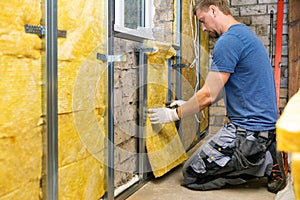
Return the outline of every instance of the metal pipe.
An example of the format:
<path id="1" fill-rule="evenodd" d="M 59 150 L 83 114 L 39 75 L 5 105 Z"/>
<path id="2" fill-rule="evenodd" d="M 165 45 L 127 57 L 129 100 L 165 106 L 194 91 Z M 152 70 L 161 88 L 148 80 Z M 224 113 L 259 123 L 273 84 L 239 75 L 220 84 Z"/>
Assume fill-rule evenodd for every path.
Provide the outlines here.
<path id="1" fill-rule="evenodd" d="M 47 199 L 52 200 L 58 199 L 58 127 L 57 94 L 57 85 L 58 81 L 57 76 L 57 0 L 46 0 L 45 7 L 45 16 L 44 16 L 46 28 L 46 93 L 46 99 L 47 103 L 46 114 L 47 145 L 47 157 L 46 155 L 47 174 L 46 178 L 47 182 L 47 189 L 46 193 Z"/>

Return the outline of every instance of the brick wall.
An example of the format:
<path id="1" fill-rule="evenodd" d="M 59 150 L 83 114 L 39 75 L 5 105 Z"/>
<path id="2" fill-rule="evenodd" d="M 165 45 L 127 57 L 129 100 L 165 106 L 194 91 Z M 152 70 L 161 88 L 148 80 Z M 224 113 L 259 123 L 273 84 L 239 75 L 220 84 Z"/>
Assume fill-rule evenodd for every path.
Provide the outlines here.
<path id="1" fill-rule="evenodd" d="M 114 79 L 114 126 L 115 132 L 114 136 L 115 148 L 115 188 L 125 183 L 132 178 L 137 169 L 137 136 L 136 138 L 137 130 L 137 96 L 136 91 L 138 83 L 137 82 L 137 74 L 138 64 L 134 52 L 134 47 L 138 46 L 138 43 L 126 40 L 115 38 L 115 55 L 121 55 L 126 54 L 126 62 L 115 62 Z"/>
<path id="2" fill-rule="evenodd" d="M 173 35 L 174 15 L 174 0 L 154 0 L 155 11 L 155 15 L 153 20 L 154 22 L 153 34 L 156 41 L 164 42 L 168 43 L 172 43 L 173 39 Z"/>
<path id="3" fill-rule="evenodd" d="M 275 46 L 276 20 L 277 8 L 277 0 L 229 0 L 230 5 L 232 13 L 236 19 L 246 24 L 255 32 L 266 48 L 269 53 L 270 51 L 270 13 L 272 9 L 274 13 L 273 39 L 273 50 L 272 57 L 274 62 Z M 280 105 L 281 109 L 286 105 L 287 99 L 288 61 L 288 36 L 287 9 L 288 1 L 285 1 L 284 20 L 283 32 L 282 53 L 282 69 L 280 99 Z M 210 108 L 210 132 L 214 133 L 224 124 L 226 110 L 223 101 L 219 101 Z M 214 42 L 212 40 L 210 47 L 212 51 Z"/>

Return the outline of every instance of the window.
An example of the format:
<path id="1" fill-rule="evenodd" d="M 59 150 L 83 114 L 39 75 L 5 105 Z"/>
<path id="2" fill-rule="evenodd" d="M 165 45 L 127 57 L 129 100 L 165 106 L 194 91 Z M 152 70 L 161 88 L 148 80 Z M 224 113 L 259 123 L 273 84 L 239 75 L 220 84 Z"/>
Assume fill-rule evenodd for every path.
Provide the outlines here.
<path id="1" fill-rule="evenodd" d="M 145 39 L 153 39 L 152 33 L 153 23 L 154 10 L 153 0 L 119 0 L 115 2 L 115 20 L 114 29 L 116 33 L 116 37 L 120 37 L 122 38 L 141 41 Z"/>

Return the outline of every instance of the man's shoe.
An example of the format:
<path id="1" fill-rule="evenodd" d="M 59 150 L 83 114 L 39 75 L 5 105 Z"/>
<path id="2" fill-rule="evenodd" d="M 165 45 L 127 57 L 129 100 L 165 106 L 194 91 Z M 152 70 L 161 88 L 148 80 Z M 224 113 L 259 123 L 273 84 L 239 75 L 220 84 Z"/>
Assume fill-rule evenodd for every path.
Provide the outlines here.
<path id="1" fill-rule="evenodd" d="M 276 151 L 276 141 L 275 144 L 271 144 L 270 151 L 272 155 L 274 161 L 272 162 L 274 163 L 273 166 L 271 175 L 268 178 L 268 182 L 267 187 L 269 192 L 276 193 L 281 190 L 287 185 L 288 167 L 287 153 L 281 152 Z"/>

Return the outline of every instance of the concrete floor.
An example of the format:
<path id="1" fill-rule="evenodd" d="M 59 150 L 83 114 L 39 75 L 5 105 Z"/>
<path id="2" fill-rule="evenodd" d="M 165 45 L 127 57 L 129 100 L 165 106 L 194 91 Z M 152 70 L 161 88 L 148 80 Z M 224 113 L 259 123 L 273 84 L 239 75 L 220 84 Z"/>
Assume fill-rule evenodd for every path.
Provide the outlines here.
<path id="1" fill-rule="evenodd" d="M 224 188 L 219 190 L 203 191 L 197 191 L 191 190 L 181 186 L 181 182 L 183 177 L 181 172 L 182 164 L 176 168 L 162 177 L 152 180 L 144 185 L 144 186 L 128 198 L 126 200 L 196 200 L 200 199 L 207 200 L 275 200 L 294 200 L 292 183 L 290 179 L 287 187 L 276 195 L 272 193 L 268 192 L 266 186 L 267 182 L 266 178 L 258 179 L 252 181 L 246 184 L 241 185 L 237 186 L 232 186 Z M 193 151 L 193 150 L 189 152 L 190 155 Z M 193 148 L 196 149 L 197 147 Z"/>
<path id="2" fill-rule="evenodd" d="M 161 178 L 156 179 L 149 182 L 144 186 L 128 198 L 126 200 L 192 200 L 196 199 L 211 200 L 274 200 L 276 195 L 267 191 L 266 184 L 266 179 L 260 179 L 243 185 L 232 187 L 224 188 L 220 190 L 202 191 L 193 191 L 181 186 L 182 175 L 181 170 L 182 166 L 179 166 L 171 172 Z"/>

